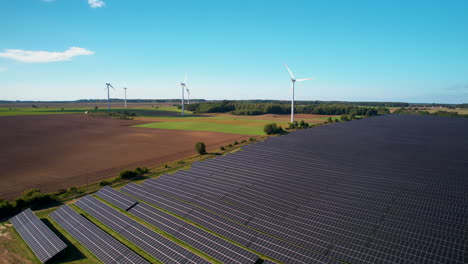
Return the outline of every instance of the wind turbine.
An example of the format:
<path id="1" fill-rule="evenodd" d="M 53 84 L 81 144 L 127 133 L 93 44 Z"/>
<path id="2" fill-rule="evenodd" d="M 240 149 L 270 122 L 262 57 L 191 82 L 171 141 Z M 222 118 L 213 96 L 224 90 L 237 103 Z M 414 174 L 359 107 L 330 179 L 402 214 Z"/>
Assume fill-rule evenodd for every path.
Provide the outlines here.
<path id="1" fill-rule="evenodd" d="M 184 89 L 187 89 L 188 92 L 188 89 L 186 85 L 187 79 L 188 77 L 186 72 L 185 76 L 185 80 L 184 81 L 180 83 L 182 90 L 182 116 L 184 116 Z"/>
<path id="2" fill-rule="evenodd" d="M 295 83 L 296 81 L 300 82 L 313 79 L 315 78 L 310 78 L 296 79 L 292 72 L 286 64 L 285 65 L 290 75 L 292 83 L 291 88 L 292 93 L 291 110 L 291 122 L 294 122 L 294 93 Z"/>
<path id="3" fill-rule="evenodd" d="M 108 86 L 104 89 L 107 89 L 108 109 L 109 114 L 110 112 L 110 88 L 114 89 L 115 91 L 115 89 L 110 83 L 106 83 L 106 86 Z"/>
<path id="4" fill-rule="evenodd" d="M 126 94 L 127 88 L 126 87 L 122 88 L 124 89 L 125 98 L 124 96 L 125 99 L 124 100 L 125 104 L 124 102 L 125 106 L 125 109 L 127 109 L 127 104 L 126 100 L 127 100 Z"/>
<path id="5" fill-rule="evenodd" d="M 187 104 L 190 104 L 190 90 L 185 86 L 187 93 L 187 98 L 188 96 L 187 100 Z"/>

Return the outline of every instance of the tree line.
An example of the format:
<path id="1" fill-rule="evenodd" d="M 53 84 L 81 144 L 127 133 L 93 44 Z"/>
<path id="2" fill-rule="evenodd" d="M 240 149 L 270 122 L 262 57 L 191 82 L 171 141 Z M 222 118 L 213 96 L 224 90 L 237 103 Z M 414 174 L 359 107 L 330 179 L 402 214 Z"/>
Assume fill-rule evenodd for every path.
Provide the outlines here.
<path id="1" fill-rule="evenodd" d="M 432 112 L 422 110 L 414 109 L 401 108 L 394 111 L 395 114 L 415 115 L 421 115 L 434 116 L 445 117 L 464 118 L 468 118 L 468 114 L 459 114 L 458 112 L 452 111 L 438 111 L 431 113 Z"/>
<path id="2" fill-rule="evenodd" d="M 226 100 L 221 102 L 193 103 L 195 104 L 186 105 L 186 109 L 195 113 L 224 113 L 229 112 L 236 115 L 250 115 L 273 114 L 289 114 L 291 111 L 291 107 L 289 103 L 248 103 L 236 101 L 228 101 Z M 340 115 L 372 116 L 378 115 L 387 114 L 389 113 L 388 108 L 380 107 L 373 107 L 332 104 L 334 105 L 322 104 L 311 104 L 307 105 L 297 105 L 294 109 L 295 113 L 300 114 Z"/>

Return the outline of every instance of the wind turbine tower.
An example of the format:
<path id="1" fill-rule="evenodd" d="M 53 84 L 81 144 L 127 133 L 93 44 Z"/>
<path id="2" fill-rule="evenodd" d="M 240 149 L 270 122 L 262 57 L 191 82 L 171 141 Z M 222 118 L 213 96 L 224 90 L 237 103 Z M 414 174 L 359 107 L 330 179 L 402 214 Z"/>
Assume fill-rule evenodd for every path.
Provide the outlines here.
<path id="1" fill-rule="evenodd" d="M 285 66 L 288 71 L 290 75 L 292 84 L 291 85 L 292 98 L 291 103 L 291 122 L 294 122 L 294 93 L 295 83 L 296 81 L 300 82 L 313 79 L 315 78 L 310 78 L 296 79 L 294 75 L 287 65 L 285 63 Z"/>
<path id="2" fill-rule="evenodd" d="M 185 79 L 184 81 L 180 83 L 182 90 L 182 116 L 184 116 L 184 91 L 186 88 L 188 92 L 188 89 L 186 85 L 187 79 L 187 72 L 185 75 Z"/>
<path id="3" fill-rule="evenodd" d="M 126 87 L 122 88 L 124 89 L 124 97 L 125 95 L 124 99 L 125 109 L 127 109 L 127 101 L 126 103 L 127 99 L 126 94 L 127 88 Z"/>
<path id="4" fill-rule="evenodd" d="M 188 99 L 187 97 L 187 104 L 190 104 L 190 91 L 186 86 L 187 95 Z"/>
<path id="5" fill-rule="evenodd" d="M 106 83 L 106 86 L 108 86 L 104 89 L 107 89 L 108 109 L 109 114 L 110 112 L 110 88 L 111 88 L 115 90 L 113 86 L 109 83 Z"/>

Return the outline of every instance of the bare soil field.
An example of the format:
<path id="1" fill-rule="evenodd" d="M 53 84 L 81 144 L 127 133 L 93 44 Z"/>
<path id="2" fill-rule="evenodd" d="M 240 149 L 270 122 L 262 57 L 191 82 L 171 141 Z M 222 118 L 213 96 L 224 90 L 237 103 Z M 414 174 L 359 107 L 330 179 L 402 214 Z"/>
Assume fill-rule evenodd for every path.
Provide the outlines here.
<path id="1" fill-rule="evenodd" d="M 195 143 L 199 141 L 205 142 L 209 151 L 237 140 L 248 139 L 249 135 L 244 135 L 210 132 L 137 128 L 130 126 L 147 122 L 136 120 L 121 120 L 105 118 L 99 118 L 83 115 L 71 114 L 68 115 L 8 116 L 0 117 L 1 128 L 0 133 L 0 198 L 11 199 L 18 197 L 25 189 L 38 188 L 45 192 L 50 192 L 70 187 L 83 185 L 116 176 L 123 169 L 133 169 L 139 166 L 152 166 L 184 158 L 195 154 L 194 147 Z"/>

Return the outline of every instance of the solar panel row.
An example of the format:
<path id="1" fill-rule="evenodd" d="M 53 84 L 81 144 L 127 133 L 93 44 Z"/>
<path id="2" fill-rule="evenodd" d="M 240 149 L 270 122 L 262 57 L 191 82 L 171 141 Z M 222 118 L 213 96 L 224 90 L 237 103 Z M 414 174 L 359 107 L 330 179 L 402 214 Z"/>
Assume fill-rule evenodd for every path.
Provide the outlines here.
<path id="1" fill-rule="evenodd" d="M 82 198 L 75 203 L 79 207 L 119 234 L 126 238 L 135 245 L 142 249 L 155 258 L 164 263 L 210 263 L 202 258 L 165 237 L 114 209 L 93 197 L 89 195 Z"/>
<path id="2" fill-rule="evenodd" d="M 149 263 L 148 262 L 131 250 L 122 244 L 114 238 L 99 228 L 82 216 L 66 205 L 64 205 L 55 211 L 49 216 L 62 227 L 81 244 L 85 247 L 100 260 L 104 263 L 133 263 L 131 264 Z"/>
<path id="3" fill-rule="evenodd" d="M 41 262 L 44 263 L 66 248 L 66 244 L 41 221 L 29 208 L 9 219 L 16 230 Z"/>
<path id="4" fill-rule="evenodd" d="M 390 116 L 381 117 L 330 125 L 297 132 L 244 147 L 244 151 L 194 164 L 190 170 L 163 176 L 156 180 L 148 180 L 140 187 L 133 185 L 125 190 L 138 198 L 197 222 L 235 241 L 271 256 L 279 252 L 278 260 L 289 262 L 288 253 L 281 246 L 282 240 L 310 249 L 322 256 L 328 256 L 348 262 L 371 263 L 391 263 L 407 261 L 465 263 L 464 250 L 467 244 L 465 227 L 468 214 L 466 204 L 468 198 L 467 187 L 468 163 L 462 158 L 468 156 L 467 144 L 459 144 L 467 140 L 468 124 L 467 120 L 413 116 Z M 277 238 L 262 237 L 262 232 Z M 264 243 L 269 243 L 269 251 Z"/>
<path id="5" fill-rule="evenodd" d="M 159 228 L 183 241 L 191 246 L 224 263 L 253 263 L 259 258 L 256 255 L 223 239 L 197 227 L 189 224 L 185 221 L 166 213 L 144 203 L 140 203 L 129 211 L 132 214 L 152 225 Z"/>
<path id="6" fill-rule="evenodd" d="M 126 211 L 130 209 L 132 207 L 138 202 L 137 200 L 126 195 L 124 195 L 120 192 L 108 186 L 106 186 L 96 193 L 96 195 L 110 202 L 119 208 Z"/>
<path id="7" fill-rule="evenodd" d="M 268 236 L 260 233 L 241 225 L 237 225 L 233 222 L 229 220 L 207 211 L 170 197 L 144 187 L 131 183 L 122 188 L 122 190 L 142 200 L 172 212 L 180 211 L 184 212 L 186 218 L 240 244 L 267 255 L 274 255 L 277 259 L 286 263 L 301 263 L 305 262 L 312 263 L 338 263 L 331 259 L 318 255 L 313 252 L 302 249 L 280 240 L 272 239 Z"/>

